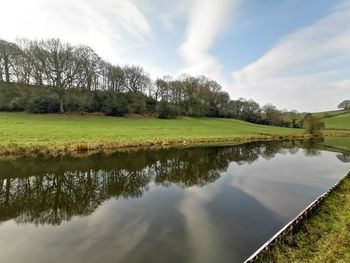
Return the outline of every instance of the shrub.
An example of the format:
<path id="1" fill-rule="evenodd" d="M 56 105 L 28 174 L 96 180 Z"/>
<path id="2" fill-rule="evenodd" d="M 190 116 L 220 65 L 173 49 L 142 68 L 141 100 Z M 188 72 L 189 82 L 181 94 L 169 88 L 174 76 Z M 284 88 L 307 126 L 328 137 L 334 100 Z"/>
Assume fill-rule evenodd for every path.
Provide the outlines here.
<path id="1" fill-rule="evenodd" d="M 71 112 L 78 112 L 76 111 L 85 112 L 90 112 L 94 111 L 94 107 L 93 102 L 94 97 L 92 93 L 87 91 L 69 91 L 65 96 L 65 100 L 64 107 L 66 111 Z"/>
<path id="2" fill-rule="evenodd" d="M 43 93 L 31 99 L 31 101 L 29 105 L 29 112 L 36 113 L 56 113 L 60 111 L 59 99 L 57 95 L 48 93 Z"/>
<path id="3" fill-rule="evenodd" d="M 24 111 L 25 109 L 24 107 L 25 103 L 21 97 L 15 97 L 10 101 L 9 106 L 9 110 L 12 111 L 16 111 L 16 112 L 20 111 Z"/>
<path id="4" fill-rule="evenodd" d="M 318 119 L 312 116 L 313 115 L 309 113 L 305 115 L 303 119 L 303 126 L 306 132 L 311 135 L 313 136 L 317 136 L 321 135 L 321 129 L 325 127 L 325 124 Z"/>
<path id="5" fill-rule="evenodd" d="M 140 92 L 130 92 L 128 93 L 127 93 L 129 108 L 130 112 L 134 113 L 141 114 L 146 112 L 146 96 Z"/>
<path id="6" fill-rule="evenodd" d="M 110 116 L 123 116 L 127 113 L 129 112 L 128 103 L 126 97 L 122 94 L 117 95 L 112 93 L 105 99 L 103 107 L 102 105 L 101 111 Z"/>
<path id="7" fill-rule="evenodd" d="M 162 101 L 158 103 L 157 108 L 158 118 L 166 119 L 170 118 L 174 118 L 178 117 L 179 114 L 176 106 L 165 101 Z"/>

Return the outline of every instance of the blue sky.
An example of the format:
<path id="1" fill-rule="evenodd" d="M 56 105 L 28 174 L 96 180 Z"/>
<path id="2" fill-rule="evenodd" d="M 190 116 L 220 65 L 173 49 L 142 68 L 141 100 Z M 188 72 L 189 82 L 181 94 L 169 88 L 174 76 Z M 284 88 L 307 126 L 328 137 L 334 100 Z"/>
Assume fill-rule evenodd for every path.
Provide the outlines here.
<path id="1" fill-rule="evenodd" d="M 315 111 L 333 109 L 344 99 L 350 99 L 350 0 L 344 0 L 211 0 L 74 0 L 14 0 L 10 1 L 0 0 L 0 5 L 5 12 L 0 18 L 1 27 L 0 38 L 13 41 L 18 37 L 34 39 L 57 37 L 75 44 L 87 44 L 94 48 L 104 59 L 117 64 L 139 64 L 145 67 L 153 78 L 169 74 L 176 76 L 182 73 L 197 75 L 205 75 L 218 80 L 234 99 L 241 97 L 256 99 L 260 104 L 273 103 L 280 108 L 295 109 L 302 111 Z"/>
<path id="2" fill-rule="evenodd" d="M 213 48 L 213 52 L 223 63 L 226 69 L 237 70 L 254 61 L 268 50 L 273 47 L 278 40 L 284 35 L 292 31 L 313 23 L 328 14 L 331 8 L 339 1 L 331 0 L 310 0 L 306 1 L 300 0 L 291 0 L 287 1 L 273 0 L 258 1 L 249 0 L 242 2 L 240 10 L 237 11 L 237 18 L 232 21 L 229 29 L 222 37 Z"/>

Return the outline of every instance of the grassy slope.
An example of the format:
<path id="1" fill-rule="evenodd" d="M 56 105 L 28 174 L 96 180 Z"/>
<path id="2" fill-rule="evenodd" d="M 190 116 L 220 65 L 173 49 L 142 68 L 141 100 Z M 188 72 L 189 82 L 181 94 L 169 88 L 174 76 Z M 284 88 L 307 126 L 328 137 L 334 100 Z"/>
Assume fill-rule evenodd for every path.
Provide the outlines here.
<path id="1" fill-rule="evenodd" d="M 322 120 L 325 124 L 325 128 L 328 129 L 350 129 L 350 110 L 348 109 L 346 110 L 336 110 L 332 111 L 320 112 L 312 113 L 313 116 Z M 304 114 L 299 114 L 299 120 L 303 120 Z"/>
<path id="2" fill-rule="evenodd" d="M 325 124 L 327 129 L 350 129 L 350 112 L 347 113 L 343 114 L 341 114 L 336 116 L 324 118 L 322 120 Z"/>
<path id="3" fill-rule="evenodd" d="M 184 139 L 190 140 L 212 138 L 224 138 L 244 136 L 273 135 L 288 135 L 299 134 L 303 132 L 302 130 L 282 128 L 267 126 L 257 125 L 237 120 L 227 119 L 187 118 L 183 118 L 176 120 L 163 120 L 151 118 L 150 119 L 142 118 L 138 119 L 106 117 L 102 116 L 76 116 L 54 115 L 38 115 L 19 113 L 0 113 L 0 146 L 15 144 L 26 146 L 31 145 L 55 145 L 89 143 L 112 142 L 142 142 L 156 140 L 161 140 Z"/>
<path id="4" fill-rule="evenodd" d="M 331 117 L 339 115 L 346 113 L 349 113 L 350 111 L 350 110 L 335 110 L 331 111 L 321 112 L 312 113 L 312 115 L 318 118 L 324 118 Z"/>

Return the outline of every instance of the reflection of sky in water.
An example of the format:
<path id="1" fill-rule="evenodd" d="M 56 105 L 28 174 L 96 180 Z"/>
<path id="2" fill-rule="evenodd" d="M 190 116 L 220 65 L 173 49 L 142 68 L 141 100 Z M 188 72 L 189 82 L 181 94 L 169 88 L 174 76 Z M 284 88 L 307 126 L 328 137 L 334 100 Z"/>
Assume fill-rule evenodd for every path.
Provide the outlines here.
<path id="1" fill-rule="evenodd" d="M 261 157 L 253 163 L 240 165 L 232 161 L 226 172 L 222 172 L 220 177 L 214 182 L 201 187 L 195 185 L 185 188 L 174 185 L 168 187 L 160 186 L 152 182 L 148 185 L 149 189 L 142 197 L 133 199 L 111 199 L 106 201 L 89 216 L 75 216 L 70 222 L 64 222 L 58 226 L 25 224 L 18 225 L 12 220 L 1 223 L 0 231 L 1 262 L 68 262 L 230 262 L 241 261 L 261 245 L 309 203 L 324 192 L 347 172 L 350 165 L 339 161 L 334 153 L 326 152 L 314 157 L 305 157 L 304 152 L 301 150 L 292 155 L 286 150 L 269 160 Z"/>
<path id="2" fill-rule="evenodd" d="M 226 174 L 233 175 L 231 178 L 231 185 L 238 188 L 253 197 L 265 207 L 282 217 L 289 218 L 298 211 L 303 209 L 309 203 L 327 190 L 342 177 L 343 177 L 350 166 L 338 161 L 334 153 L 326 152 L 322 152 L 321 156 L 313 157 L 306 157 L 300 153 L 293 155 L 278 155 L 271 161 L 260 160 L 248 166 L 237 167 L 236 163 L 231 163 L 229 168 Z"/>

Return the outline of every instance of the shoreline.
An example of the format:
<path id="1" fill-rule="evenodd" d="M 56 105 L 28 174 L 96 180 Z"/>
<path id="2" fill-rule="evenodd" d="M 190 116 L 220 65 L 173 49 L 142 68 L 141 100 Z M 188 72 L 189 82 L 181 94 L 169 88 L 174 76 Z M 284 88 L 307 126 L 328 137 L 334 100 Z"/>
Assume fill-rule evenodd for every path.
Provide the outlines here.
<path id="1" fill-rule="evenodd" d="M 209 144 L 214 144 L 218 145 L 223 144 L 228 144 L 232 145 L 258 141 L 289 140 L 300 140 L 314 138 L 310 134 L 300 133 L 301 134 L 285 135 L 272 135 L 240 136 L 226 137 L 188 138 L 181 137 L 177 139 L 167 139 L 163 140 L 159 139 L 147 140 L 144 141 L 140 140 L 135 142 L 111 141 L 102 141 L 99 143 L 85 143 L 71 144 L 33 145 L 21 145 L 13 144 L 0 146 L 0 160 L 17 159 L 21 158 L 54 157 L 63 157 L 65 156 L 80 157 L 84 158 L 94 154 L 102 153 L 106 154 L 123 151 L 137 151 L 147 149 L 152 149 L 175 148 L 201 146 Z M 350 137 L 350 131 L 346 130 L 339 130 L 336 132 L 332 131 L 322 131 L 322 137 Z"/>
<path id="2" fill-rule="evenodd" d="M 102 153 L 106 154 L 123 151 L 137 151 L 147 149 L 160 149 L 167 148 L 190 147 L 212 144 L 230 144 L 234 145 L 257 141 L 267 141 L 291 139 L 309 139 L 312 137 L 307 134 L 299 134 L 297 135 L 282 135 L 278 136 L 274 135 L 248 136 L 220 137 L 189 139 L 184 138 L 163 140 L 158 139 L 135 142 L 126 142 L 110 141 L 98 143 L 91 143 L 44 145 L 23 146 L 19 145 L 12 145 L 0 146 L 0 160 L 24 158 L 51 157 L 62 157 L 66 156 L 79 157 L 87 157 L 94 154 Z M 348 135 L 350 138 L 350 133 Z"/>

